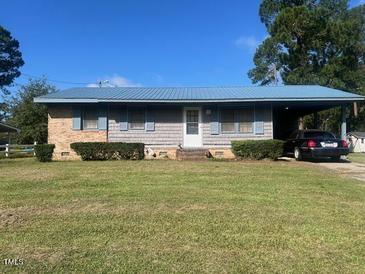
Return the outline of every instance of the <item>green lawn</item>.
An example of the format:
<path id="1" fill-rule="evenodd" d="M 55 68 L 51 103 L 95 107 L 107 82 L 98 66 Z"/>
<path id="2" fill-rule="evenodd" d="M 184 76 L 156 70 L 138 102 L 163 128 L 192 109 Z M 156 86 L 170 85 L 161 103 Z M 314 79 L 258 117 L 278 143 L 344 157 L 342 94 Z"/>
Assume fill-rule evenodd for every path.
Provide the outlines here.
<path id="1" fill-rule="evenodd" d="M 105 273 L 110 272 L 198 272 L 213 273 L 236 272 L 267 273 L 365 273 L 365 184 L 351 179 L 346 180 L 315 167 L 304 164 L 280 162 L 224 162 L 218 161 L 196 162 L 158 161 L 70 162 L 37 163 L 32 159 L 0 160 L 1 181 L 0 186 L 0 272 L 56 273 L 61 272 Z M 4 258 L 19 258 L 24 260 L 23 266 L 3 266 Z"/>
<path id="2" fill-rule="evenodd" d="M 361 163 L 365 164 L 365 153 L 350 153 L 348 156 L 349 160 L 353 162 Z"/>

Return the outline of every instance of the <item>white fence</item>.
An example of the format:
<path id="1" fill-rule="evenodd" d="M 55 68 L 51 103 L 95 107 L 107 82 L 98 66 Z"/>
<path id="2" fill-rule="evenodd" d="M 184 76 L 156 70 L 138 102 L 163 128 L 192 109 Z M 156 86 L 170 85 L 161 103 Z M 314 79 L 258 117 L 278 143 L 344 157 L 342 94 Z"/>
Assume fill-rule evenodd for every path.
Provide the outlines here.
<path id="1" fill-rule="evenodd" d="M 36 144 L 36 142 L 33 144 L 24 144 L 26 145 L 10 144 L 0 145 L 0 158 L 22 157 L 26 156 L 30 157 L 35 156 L 35 152 L 34 148 Z"/>

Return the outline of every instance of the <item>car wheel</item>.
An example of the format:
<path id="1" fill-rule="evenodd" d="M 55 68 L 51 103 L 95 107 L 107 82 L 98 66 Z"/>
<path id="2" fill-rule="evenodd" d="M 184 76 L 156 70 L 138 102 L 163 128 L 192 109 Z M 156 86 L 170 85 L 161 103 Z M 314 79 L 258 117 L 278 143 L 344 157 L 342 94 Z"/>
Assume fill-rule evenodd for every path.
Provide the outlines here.
<path id="1" fill-rule="evenodd" d="M 302 155 L 300 149 L 296 147 L 294 150 L 294 156 L 295 160 L 300 161 L 302 160 Z"/>

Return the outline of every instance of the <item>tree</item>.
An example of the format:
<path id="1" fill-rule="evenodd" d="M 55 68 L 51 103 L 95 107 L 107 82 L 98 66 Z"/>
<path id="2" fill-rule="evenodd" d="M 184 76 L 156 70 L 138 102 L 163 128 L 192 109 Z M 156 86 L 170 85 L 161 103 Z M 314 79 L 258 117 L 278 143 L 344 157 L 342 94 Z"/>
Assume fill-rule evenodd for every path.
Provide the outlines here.
<path id="1" fill-rule="evenodd" d="M 12 37 L 9 31 L 8 31 L 0 25 L 0 94 L 0 121 L 6 118 L 9 110 L 8 99 L 9 93 L 6 87 L 12 84 L 15 78 L 19 77 L 20 73 L 19 68 L 24 65 L 21 52 L 19 50 L 19 42 Z"/>
<path id="2" fill-rule="evenodd" d="M 45 95 L 56 91 L 55 87 L 48 84 L 45 79 L 35 80 L 30 79 L 28 84 L 21 87 L 16 96 L 11 103 L 11 117 L 9 121 L 10 123 L 21 130 L 17 137 L 17 143 L 24 144 L 30 144 L 36 141 L 39 143 L 47 143 L 47 126 L 48 120 L 47 107 L 43 105 L 34 103 L 33 100 L 35 97 Z"/>
<path id="3" fill-rule="evenodd" d="M 261 20 L 266 26 L 269 36 L 258 48 L 254 57 L 255 68 L 251 69 L 248 74 L 253 82 L 265 85 L 272 83 L 273 79 L 270 68 L 274 63 L 284 84 L 317 84 L 329 87 L 365 94 L 365 76 L 364 72 L 365 56 L 365 4 L 348 10 L 348 0 L 264 0 L 261 4 L 259 13 Z M 352 117 L 353 124 L 359 121 Z M 333 117 L 339 115 L 331 113 Z"/>
<path id="4" fill-rule="evenodd" d="M 10 32 L 1 26 L 0 27 L 0 89 L 2 89 L 6 86 L 8 86 L 13 83 L 14 79 L 20 76 L 19 68 L 24 65 L 24 61 L 23 61 L 21 52 L 19 50 L 19 42 L 12 37 Z"/>

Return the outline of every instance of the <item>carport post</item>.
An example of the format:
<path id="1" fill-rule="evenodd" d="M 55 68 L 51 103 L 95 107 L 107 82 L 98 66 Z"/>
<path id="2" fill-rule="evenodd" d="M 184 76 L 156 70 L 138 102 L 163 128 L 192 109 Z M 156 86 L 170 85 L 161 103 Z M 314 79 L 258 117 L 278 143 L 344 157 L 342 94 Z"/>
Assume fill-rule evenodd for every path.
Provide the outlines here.
<path id="1" fill-rule="evenodd" d="M 314 128 L 317 129 L 318 129 L 319 125 L 318 118 L 318 112 L 314 112 Z"/>
<path id="2" fill-rule="evenodd" d="M 300 116 L 298 120 L 298 129 L 300 130 L 304 130 L 304 121 L 303 116 Z"/>
<path id="3" fill-rule="evenodd" d="M 341 108 L 341 138 L 342 140 L 346 140 L 347 127 L 346 120 L 346 105 L 342 105 Z"/>

